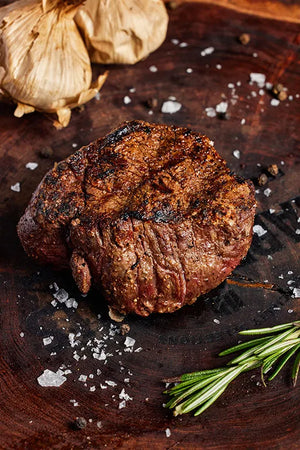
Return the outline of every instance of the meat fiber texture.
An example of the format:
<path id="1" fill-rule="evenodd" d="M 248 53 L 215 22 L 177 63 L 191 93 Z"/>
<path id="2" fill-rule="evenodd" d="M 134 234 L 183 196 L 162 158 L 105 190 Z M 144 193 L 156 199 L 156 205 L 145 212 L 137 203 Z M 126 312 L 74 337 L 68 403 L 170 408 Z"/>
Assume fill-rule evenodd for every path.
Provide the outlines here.
<path id="1" fill-rule="evenodd" d="M 134 121 L 126 122 L 106 136 L 77 151 L 47 173 L 36 190 L 18 226 L 18 235 L 27 254 L 43 263 L 48 263 L 58 268 L 70 267 L 75 281 L 80 291 L 86 295 L 92 284 L 100 290 L 112 309 L 123 314 L 134 313 L 144 316 L 154 312 L 172 312 L 187 304 L 192 304 L 198 297 L 219 285 L 232 271 L 246 254 L 251 243 L 255 208 L 254 188 L 252 183 L 231 173 L 225 162 L 215 150 L 209 138 L 185 128 Z"/>

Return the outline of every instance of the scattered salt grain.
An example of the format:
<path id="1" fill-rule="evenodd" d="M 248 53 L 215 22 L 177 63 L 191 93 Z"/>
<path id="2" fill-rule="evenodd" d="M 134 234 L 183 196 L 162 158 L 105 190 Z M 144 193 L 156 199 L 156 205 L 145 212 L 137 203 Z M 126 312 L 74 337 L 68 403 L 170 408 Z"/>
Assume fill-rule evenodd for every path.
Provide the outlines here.
<path id="1" fill-rule="evenodd" d="M 97 421 L 97 424 L 96 424 L 98 428 L 102 428 L 102 422 L 101 421 Z"/>
<path id="2" fill-rule="evenodd" d="M 271 214 L 272 214 L 277 210 L 270 208 L 269 210 L 270 215 Z"/>
<path id="3" fill-rule="evenodd" d="M 265 86 L 267 90 L 271 90 L 273 86 L 273 84 L 269 82 L 266 82 Z"/>
<path id="4" fill-rule="evenodd" d="M 64 303 L 68 298 L 68 294 L 65 290 L 61 288 L 62 289 L 58 289 L 58 291 L 53 294 L 53 297 L 59 301 L 60 303 Z"/>
<path id="5" fill-rule="evenodd" d="M 125 96 L 123 99 L 124 104 L 126 105 L 131 103 L 131 98 L 129 96 Z"/>
<path id="6" fill-rule="evenodd" d="M 57 301 L 56 300 L 52 300 L 54 301 L 51 301 L 51 305 L 54 307 L 58 306 L 57 305 Z"/>
<path id="7" fill-rule="evenodd" d="M 129 91 L 131 93 L 135 93 L 136 92 L 136 88 L 130 88 Z"/>
<path id="8" fill-rule="evenodd" d="M 94 98 L 98 101 L 99 101 L 101 97 L 101 93 L 99 92 L 97 92 Z"/>
<path id="9" fill-rule="evenodd" d="M 288 309 L 288 311 L 286 311 L 290 314 L 293 313 L 293 309 Z"/>
<path id="10" fill-rule="evenodd" d="M 96 388 L 95 386 L 91 386 L 89 390 L 92 392 L 93 392 L 97 389 Z"/>
<path id="11" fill-rule="evenodd" d="M 300 229 L 296 229 L 295 233 L 298 235 L 300 234 Z"/>
<path id="12" fill-rule="evenodd" d="M 28 162 L 25 167 L 29 169 L 30 170 L 34 170 L 38 167 L 38 163 L 34 162 Z"/>
<path id="13" fill-rule="evenodd" d="M 87 378 L 87 376 L 82 374 L 81 374 L 78 379 L 78 381 L 85 382 L 86 382 Z"/>
<path id="14" fill-rule="evenodd" d="M 169 428 L 166 428 L 165 433 L 167 438 L 169 438 L 171 436 L 171 432 Z"/>
<path id="15" fill-rule="evenodd" d="M 135 339 L 131 338 L 132 337 L 127 336 L 125 340 L 124 345 L 127 347 L 133 347 L 135 343 Z"/>
<path id="16" fill-rule="evenodd" d="M 170 100 L 169 101 L 165 101 L 162 106 L 161 111 L 163 113 L 172 114 L 178 112 L 181 108 L 182 106 L 180 102 Z"/>
<path id="17" fill-rule="evenodd" d="M 288 275 L 292 275 L 293 273 L 293 271 L 288 271 L 287 273 Z"/>
<path id="18" fill-rule="evenodd" d="M 132 397 L 131 397 L 126 393 L 124 387 L 119 395 L 119 399 L 122 400 L 129 401 L 127 400 L 132 400 Z"/>
<path id="19" fill-rule="evenodd" d="M 17 183 L 13 185 L 10 187 L 12 191 L 16 192 L 20 192 L 21 188 L 20 189 L 20 184 L 18 181 Z"/>
<path id="20" fill-rule="evenodd" d="M 279 100 L 274 98 L 273 100 L 272 98 L 270 102 L 271 106 L 277 106 L 281 103 L 280 102 Z"/>
<path id="21" fill-rule="evenodd" d="M 124 399 L 123 402 L 122 400 L 119 404 L 119 409 L 121 409 L 125 407 L 126 407 L 126 403 Z"/>
<path id="22" fill-rule="evenodd" d="M 217 64 L 216 67 L 217 70 L 221 70 L 222 69 L 222 65 L 221 64 Z"/>
<path id="23" fill-rule="evenodd" d="M 24 338 L 22 337 L 24 337 L 24 332 L 20 332 L 20 337 Z"/>
<path id="24" fill-rule="evenodd" d="M 154 73 L 158 71 L 157 67 L 155 65 L 151 65 L 149 68 L 149 71 L 153 73 Z"/>
<path id="25" fill-rule="evenodd" d="M 257 93 L 255 91 L 251 91 L 251 96 L 253 97 L 257 97 Z"/>
<path id="26" fill-rule="evenodd" d="M 50 337 L 43 338 L 43 345 L 46 346 L 52 343 L 52 342 L 54 338 L 54 336 L 48 336 Z"/>
<path id="27" fill-rule="evenodd" d="M 263 229 L 264 228 L 260 225 L 254 225 L 253 228 L 253 232 L 259 236 L 257 237 L 260 237 L 266 234 L 267 232 L 267 230 Z"/>
<path id="28" fill-rule="evenodd" d="M 233 151 L 233 156 L 238 159 L 240 159 L 240 151 L 236 149 L 236 150 Z"/>
<path id="29" fill-rule="evenodd" d="M 187 67 L 186 72 L 190 74 L 191 72 L 192 74 L 193 70 L 192 68 L 188 68 Z"/>
<path id="30" fill-rule="evenodd" d="M 270 188 L 266 188 L 264 191 L 264 195 L 268 197 L 270 196 L 271 192 L 272 192 Z"/>
<path id="31" fill-rule="evenodd" d="M 287 282 L 287 286 L 288 284 L 289 286 L 294 283 L 296 282 L 293 280 L 288 280 Z"/>
<path id="32" fill-rule="evenodd" d="M 258 56 L 258 55 L 255 51 L 252 56 L 255 58 L 259 57 Z"/>
<path id="33" fill-rule="evenodd" d="M 184 48 L 188 46 L 189 45 L 185 42 L 181 42 L 179 45 L 180 48 Z"/>
<path id="34" fill-rule="evenodd" d="M 220 324 L 220 320 L 219 320 L 215 318 L 214 320 L 213 318 L 213 322 L 217 324 Z"/>
<path id="35" fill-rule="evenodd" d="M 216 112 L 218 113 L 225 114 L 228 108 L 228 103 L 224 101 L 216 105 Z"/>
<path id="36" fill-rule="evenodd" d="M 244 125 L 246 121 L 244 117 L 241 121 L 241 125 Z"/>
<path id="37" fill-rule="evenodd" d="M 175 38 L 173 39 L 171 39 L 171 41 L 174 45 L 178 45 L 179 44 L 179 40 Z"/>
<path id="38" fill-rule="evenodd" d="M 206 108 L 205 109 L 206 115 L 209 117 L 214 117 L 216 116 L 216 112 L 214 108 L 212 107 L 208 107 Z"/>
<path id="39" fill-rule="evenodd" d="M 280 279 L 284 279 L 284 278 L 283 274 L 281 274 L 277 277 Z"/>
<path id="40" fill-rule="evenodd" d="M 300 288 L 294 288 L 293 290 L 293 294 L 294 298 L 300 298 Z"/>
<path id="41" fill-rule="evenodd" d="M 261 73 L 250 73 L 250 82 L 255 83 L 260 87 L 264 87 L 266 79 L 266 75 Z"/>
<path id="42" fill-rule="evenodd" d="M 204 56 L 209 55 L 213 53 L 215 49 L 214 47 L 209 47 L 205 48 L 205 49 L 201 51 L 201 56 Z"/>
<path id="43" fill-rule="evenodd" d="M 107 380 L 106 379 L 105 383 L 110 386 L 114 387 L 117 386 L 117 383 L 113 381 Z"/>
<path id="44" fill-rule="evenodd" d="M 67 379 L 66 377 L 57 372 L 54 372 L 48 369 L 44 370 L 43 374 L 38 377 L 37 380 L 40 385 L 44 387 L 58 387 L 62 385 Z"/>
<path id="45" fill-rule="evenodd" d="M 262 89 L 259 90 L 259 95 L 261 96 L 265 95 L 265 91 Z"/>

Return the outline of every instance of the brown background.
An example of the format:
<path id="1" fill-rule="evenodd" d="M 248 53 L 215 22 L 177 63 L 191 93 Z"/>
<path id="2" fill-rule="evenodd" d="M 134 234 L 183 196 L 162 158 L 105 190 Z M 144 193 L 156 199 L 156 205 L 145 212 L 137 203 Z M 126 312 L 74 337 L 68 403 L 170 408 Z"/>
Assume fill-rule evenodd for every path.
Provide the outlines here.
<path id="1" fill-rule="evenodd" d="M 299 414 L 299 387 L 292 389 L 287 369 L 265 388 L 261 385 L 259 371 L 243 376 L 233 384 L 211 409 L 198 418 L 188 415 L 176 418 L 162 407 L 164 400 L 162 378 L 226 363 L 226 359 L 217 358 L 217 352 L 237 342 L 237 331 L 244 328 L 273 325 L 299 318 L 299 300 L 293 299 L 287 281 L 292 279 L 299 288 L 299 235 L 295 231 L 299 227 L 299 97 L 299 65 L 297 59 L 299 25 L 295 23 L 270 20 L 211 5 L 185 4 L 170 12 L 170 24 L 167 39 L 159 50 L 135 66 L 111 66 L 108 79 L 101 92 L 100 100 L 92 100 L 82 112 L 74 111 L 69 128 L 59 131 L 54 128 L 50 119 L 40 114 L 32 114 L 21 119 L 13 118 L 13 105 L 0 104 L 0 171 L 1 177 L 0 224 L 0 448 L 136 448 L 203 448 L 220 449 L 299 448 L 300 435 Z M 101 336 L 99 325 L 110 326 L 106 308 L 96 291 L 82 300 L 68 273 L 59 274 L 48 268 L 40 268 L 26 257 L 17 239 L 15 227 L 35 187 L 49 168 L 77 148 L 103 135 L 123 121 L 141 119 L 186 126 L 207 134 L 233 170 L 254 180 L 272 162 L 280 167 L 279 177 L 269 177 L 270 196 L 266 197 L 260 187 L 256 222 L 268 231 L 262 238 L 255 236 L 248 257 L 235 271 L 231 279 L 192 306 L 170 315 L 155 315 L 146 319 L 131 317 L 126 321 L 131 327 L 130 335 L 143 350 L 139 353 L 123 353 L 122 362 L 133 374 L 126 390 L 134 399 L 121 411 L 111 395 L 121 392 L 122 380 L 117 359 L 112 358 L 105 367 L 91 357 L 77 363 L 68 342 L 68 333 L 82 325 L 82 341 Z M 270 105 L 271 93 L 260 96 L 256 85 L 248 85 L 251 72 L 265 73 L 268 82 L 283 82 L 292 98 L 275 107 Z M 56 370 L 62 363 L 71 365 L 72 373 L 60 388 L 41 388 L 36 380 L 45 368 Z M 48 286 L 55 281 L 81 302 L 77 311 L 51 307 L 52 296 Z M 236 88 L 237 104 L 230 103 L 227 120 L 207 117 L 204 109 L 233 98 L 227 84 L 241 82 L 241 86 Z M 96 392 L 91 392 L 77 380 L 80 373 L 95 373 L 97 368 L 103 369 L 103 375 L 96 378 Z M 172 94 L 182 105 L 182 109 L 174 115 L 162 114 L 159 107 Z M 75 432 L 71 425 L 76 415 L 92 419 L 85 430 Z M 41 159 L 39 150 L 47 145 L 53 147 L 54 155 L 51 159 Z M 119 388 L 102 390 L 97 386 L 106 379 L 117 381 Z M 238 43 L 237 38 L 243 31 L 251 34 L 251 41 L 246 47 Z M 158 98 L 158 106 L 150 117 L 147 100 Z M 53 345 L 44 348 L 41 338 L 54 335 Z M 216 49 L 212 55 L 201 57 L 201 51 L 211 45 Z M 24 167 L 30 160 L 39 163 L 37 170 L 30 171 Z M 296 7 L 296 2 L 282 2 L 287 12 Z M 21 193 L 11 191 L 10 185 L 21 183 Z M 181 48 L 170 41 L 175 38 L 189 45 Z M 233 149 L 241 150 L 240 161 L 232 156 Z M 104 67 L 94 66 L 95 75 L 104 72 Z M 133 100 L 128 106 L 122 101 L 126 94 Z M 150 65 L 158 66 L 156 74 L 149 71 Z M 76 399 L 80 405 L 74 408 L 69 399 Z M 165 430 L 168 426 L 172 435 L 166 439 Z M 100 419 L 102 424 L 101 430 L 95 425 Z M 269 208 L 276 209 L 274 214 L 269 214 Z M 187 68 L 193 68 L 191 75 L 186 72 Z M 134 86 L 136 93 L 128 92 Z M 267 280 L 265 285 L 256 284 Z"/>

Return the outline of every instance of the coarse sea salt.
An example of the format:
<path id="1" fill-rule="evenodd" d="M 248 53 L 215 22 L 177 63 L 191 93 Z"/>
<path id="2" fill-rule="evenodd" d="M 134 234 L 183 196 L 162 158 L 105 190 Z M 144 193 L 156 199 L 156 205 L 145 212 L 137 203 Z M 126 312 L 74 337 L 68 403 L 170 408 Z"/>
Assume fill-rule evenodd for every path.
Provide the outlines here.
<path id="1" fill-rule="evenodd" d="M 270 103 L 272 107 L 273 106 L 278 106 L 280 103 L 281 102 L 277 99 L 271 99 Z"/>
<path id="2" fill-rule="evenodd" d="M 53 297 L 61 303 L 63 303 L 68 299 L 68 295 L 67 291 L 64 290 L 66 289 L 60 288 L 62 289 L 58 289 L 53 295 Z"/>
<path id="3" fill-rule="evenodd" d="M 270 188 L 266 188 L 264 191 L 264 195 L 268 197 L 270 196 L 271 192 L 272 192 Z"/>
<path id="4" fill-rule="evenodd" d="M 267 229 L 266 231 L 261 225 L 254 225 L 253 228 L 253 232 L 259 236 L 257 237 L 260 237 L 266 234 L 267 233 Z"/>
<path id="5" fill-rule="evenodd" d="M 250 82 L 255 83 L 260 87 L 264 87 L 266 79 L 266 75 L 261 73 L 250 73 Z"/>
<path id="6" fill-rule="evenodd" d="M 61 371 L 54 372 L 48 369 L 44 370 L 43 374 L 38 377 L 37 380 L 41 387 L 58 387 L 62 385 L 67 379 L 67 378 L 60 373 L 59 372 Z"/>
<path id="7" fill-rule="evenodd" d="M 236 149 L 236 150 L 233 151 L 233 156 L 238 159 L 240 159 L 240 151 Z"/>
<path id="8" fill-rule="evenodd" d="M 171 434 L 170 428 L 166 428 L 165 433 L 167 438 L 168 438 L 172 435 Z"/>
<path id="9" fill-rule="evenodd" d="M 26 168 L 30 170 L 34 170 L 38 167 L 38 163 L 34 162 L 28 162 L 25 166 Z"/>
<path id="10" fill-rule="evenodd" d="M 228 103 L 224 101 L 223 101 L 216 105 L 216 109 L 215 107 L 217 113 L 221 113 L 222 114 L 226 113 L 226 112 L 228 108 Z"/>
<path id="11" fill-rule="evenodd" d="M 18 181 L 17 183 L 16 183 L 13 185 L 11 185 L 10 189 L 15 192 L 19 192 L 21 191 L 20 184 Z"/>
<path id="12" fill-rule="evenodd" d="M 132 337 L 127 336 L 125 340 L 124 344 L 126 347 L 130 347 L 134 346 L 135 342 L 135 339 L 131 338 Z"/>
<path id="13" fill-rule="evenodd" d="M 214 117 L 216 116 L 216 112 L 215 108 L 211 107 L 206 107 L 208 108 L 205 108 L 206 115 L 209 117 Z"/>
<path id="14" fill-rule="evenodd" d="M 161 110 L 162 113 L 171 114 L 173 114 L 179 111 L 180 110 L 182 106 L 179 102 L 171 100 L 168 100 L 163 103 Z"/>
<path id="15" fill-rule="evenodd" d="M 151 65 L 149 68 L 149 71 L 153 73 L 157 72 L 158 70 L 158 69 L 155 65 Z"/>
<path id="16" fill-rule="evenodd" d="M 52 343 L 52 342 L 54 338 L 54 336 L 51 336 L 43 338 L 43 345 L 46 346 Z"/>
<path id="17" fill-rule="evenodd" d="M 131 98 L 129 96 L 125 96 L 123 99 L 124 104 L 126 105 L 131 103 Z"/>
<path id="18" fill-rule="evenodd" d="M 212 54 L 214 52 L 215 48 L 211 46 L 212 47 L 208 47 L 202 50 L 201 52 L 201 56 L 204 56 Z"/>
<path id="19" fill-rule="evenodd" d="M 300 298 L 300 288 L 293 288 L 293 294 L 294 298 Z"/>

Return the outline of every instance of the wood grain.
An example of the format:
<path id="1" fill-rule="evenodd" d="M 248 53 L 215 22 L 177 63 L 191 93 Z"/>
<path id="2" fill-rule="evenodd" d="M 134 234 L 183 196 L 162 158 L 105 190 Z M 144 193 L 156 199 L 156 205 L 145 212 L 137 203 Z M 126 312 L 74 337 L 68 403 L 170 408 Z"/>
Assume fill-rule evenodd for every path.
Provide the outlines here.
<path id="1" fill-rule="evenodd" d="M 212 5 L 184 4 L 170 13 L 170 25 L 166 41 L 159 50 L 135 66 L 112 66 L 99 100 L 90 101 L 83 111 L 74 111 L 69 127 L 60 131 L 55 129 L 48 117 L 35 113 L 19 119 L 13 117 L 13 105 L 0 104 L 0 375 L 0 449 L 97 449 L 101 448 L 258 449 L 297 449 L 300 441 L 299 405 L 299 386 L 292 389 L 287 369 L 265 388 L 261 383 L 259 370 L 237 379 L 218 402 L 198 418 L 188 415 L 176 418 L 162 407 L 164 400 L 162 379 L 193 370 L 215 367 L 227 361 L 216 357 L 219 351 L 237 342 L 237 333 L 240 329 L 273 325 L 300 318 L 299 299 L 292 298 L 290 286 L 300 287 L 299 266 L 299 189 L 299 107 L 298 25 L 250 16 Z M 107 341 L 107 351 L 115 356 L 108 358 L 107 364 L 93 358 L 88 342 L 107 334 L 111 323 L 100 294 L 94 291 L 84 299 L 78 293 L 69 273 L 58 273 L 47 267 L 40 267 L 26 257 L 16 236 L 16 225 L 33 191 L 47 170 L 78 148 L 103 135 L 123 121 L 137 119 L 187 126 L 207 134 L 234 172 L 254 180 L 273 162 L 280 168 L 278 177 L 268 176 L 268 185 L 258 188 L 256 222 L 268 232 L 260 238 L 255 234 L 248 257 L 234 272 L 229 280 L 191 306 L 170 315 L 156 315 L 146 319 L 130 316 L 126 321 L 131 327 L 129 335 L 136 340 L 135 348 L 142 347 L 142 352 L 124 352 L 124 335 Z M 252 72 L 264 73 L 268 82 L 282 82 L 292 97 L 276 106 L 271 106 L 271 92 L 248 83 Z M 64 363 L 72 372 L 60 388 L 42 388 L 36 380 L 45 369 L 57 370 Z M 50 286 L 54 281 L 80 302 L 77 310 L 51 305 L 53 298 Z M 229 104 L 227 120 L 207 115 L 206 108 L 215 106 L 225 99 Z M 177 114 L 161 114 L 161 104 L 173 95 L 183 106 Z M 76 415 L 92 420 L 84 430 L 75 430 L 72 425 Z M 120 392 L 123 387 L 133 399 L 122 409 L 118 409 Z M 248 32 L 252 39 L 246 47 L 238 43 L 237 38 L 241 32 Z M 39 149 L 51 145 L 54 156 L 47 159 L 41 157 Z M 80 346 L 70 347 L 69 334 L 79 332 Z M 148 99 L 157 99 L 159 105 L 149 114 Z M 77 379 L 82 374 L 93 374 L 86 386 Z M 116 382 L 117 386 L 100 389 L 107 379 Z M 38 162 L 37 170 L 31 171 L 24 166 L 29 162 Z M 215 50 L 211 55 L 201 56 L 202 50 L 212 46 Z M 81 355 L 87 353 L 87 359 L 74 360 L 74 349 Z M 10 187 L 20 181 L 21 192 L 13 192 Z M 42 339 L 53 335 L 53 342 L 45 347 Z M 94 66 L 94 76 L 105 71 L 103 66 Z M 240 149 L 240 160 L 233 156 L 234 149 Z M 131 103 L 125 105 L 123 99 L 130 95 Z M 171 428 L 171 437 L 166 437 L 165 428 Z M 265 188 L 272 189 L 269 197 L 264 194 Z M 148 71 L 153 64 L 158 72 Z M 70 400 L 77 400 L 78 406 L 74 407 Z M 188 44 L 181 46 L 171 39 Z M 97 390 L 89 391 L 94 384 Z"/>
<path id="2" fill-rule="evenodd" d="M 204 4 L 213 4 L 231 9 L 235 11 L 266 18 L 297 23 L 300 23 L 300 6 L 299 2 L 279 0 L 205 0 L 195 0 L 196 2 Z M 178 4 L 185 2 L 189 0 L 178 0 Z"/>

